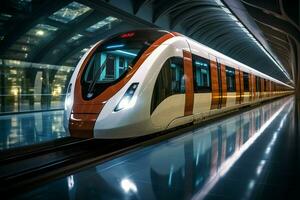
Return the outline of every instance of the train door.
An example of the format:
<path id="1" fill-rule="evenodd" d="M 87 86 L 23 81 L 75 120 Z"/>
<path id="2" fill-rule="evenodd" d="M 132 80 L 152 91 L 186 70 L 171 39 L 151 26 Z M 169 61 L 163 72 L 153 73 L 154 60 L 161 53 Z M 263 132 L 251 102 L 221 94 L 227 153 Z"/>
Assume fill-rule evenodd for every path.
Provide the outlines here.
<path id="1" fill-rule="evenodd" d="M 211 80 L 212 97 L 211 106 L 211 110 L 215 109 L 219 109 L 220 107 L 220 100 L 222 91 L 219 89 L 221 89 L 220 76 L 221 76 L 220 71 L 218 68 L 219 67 L 218 64 L 217 60 L 214 56 L 210 55 L 209 56 L 210 62 Z"/>
<path id="2" fill-rule="evenodd" d="M 240 69 L 238 68 L 236 69 L 235 70 L 235 75 L 236 91 L 236 104 L 240 104 L 241 102 L 241 84 L 240 73 Z"/>
<path id="3" fill-rule="evenodd" d="M 222 62 L 218 59 L 217 60 L 217 70 L 219 85 L 219 92 L 220 96 L 219 101 L 219 108 L 226 107 L 227 93 L 227 87 L 226 72 L 225 65 L 220 63 Z"/>
<path id="4" fill-rule="evenodd" d="M 245 90 L 244 81 L 244 73 L 241 69 L 240 71 L 240 78 L 239 76 L 240 82 L 240 103 L 243 103 L 244 101 L 244 94 Z"/>
<path id="5" fill-rule="evenodd" d="M 180 125 L 189 123 L 193 121 L 194 93 L 193 78 L 192 55 L 188 47 L 188 43 L 181 42 L 178 44 L 174 44 L 167 49 L 165 54 L 162 54 L 167 58 L 164 62 L 156 79 L 153 91 L 151 103 L 151 107 L 150 111 L 152 123 L 156 126 L 161 128 L 165 128 L 169 129 Z M 179 47 L 183 49 L 180 51 L 173 51 L 175 45 L 181 46 Z"/>
<path id="6" fill-rule="evenodd" d="M 210 61 L 211 79 L 212 85 L 211 83 L 212 94 L 211 109 L 220 109 L 222 106 L 223 97 L 222 78 L 222 74 L 221 65 L 218 59 L 212 55 L 209 55 Z"/>
<path id="7" fill-rule="evenodd" d="M 192 52 L 192 65 L 193 77 L 193 81 L 194 103 L 193 110 L 194 118 L 195 120 L 200 119 L 204 116 L 208 114 L 211 109 L 212 103 L 212 88 L 214 88 L 214 81 L 210 79 L 214 76 L 211 74 L 216 73 L 216 69 L 212 72 L 211 69 L 211 64 L 213 64 L 214 68 L 214 70 L 216 68 L 215 63 L 211 63 L 211 59 L 207 53 L 208 52 L 202 51 L 194 51 L 196 52 Z"/>
<path id="8" fill-rule="evenodd" d="M 218 87 L 219 85 L 219 93 L 220 95 L 218 108 L 221 108 L 222 106 L 222 98 L 223 94 L 221 93 L 223 93 L 222 88 L 222 81 L 221 70 L 221 66 L 220 62 L 217 61 L 217 71 L 219 83 Z"/>
<path id="9" fill-rule="evenodd" d="M 256 99 L 257 92 L 256 87 L 257 87 L 256 84 L 256 76 L 252 74 L 252 81 L 251 79 L 252 83 L 252 101 Z"/>
<path id="10" fill-rule="evenodd" d="M 194 81 L 193 72 L 192 59 L 192 55 L 190 51 L 183 50 L 184 67 L 185 85 L 185 101 L 184 116 L 192 115 L 193 114 L 194 98 L 194 84 L 193 86 Z"/>

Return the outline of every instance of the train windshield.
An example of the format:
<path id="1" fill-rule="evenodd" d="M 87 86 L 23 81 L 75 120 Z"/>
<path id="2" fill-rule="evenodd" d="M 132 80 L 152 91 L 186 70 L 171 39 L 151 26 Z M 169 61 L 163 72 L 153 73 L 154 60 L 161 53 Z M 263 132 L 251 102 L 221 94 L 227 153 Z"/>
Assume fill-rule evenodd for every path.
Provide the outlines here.
<path id="1" fill-rule="evenodd" d="M 138 59 L 142 54 L 153 42 L 166 33 L 167 32 L 161 31 L 152 31 L 150 34 L 149 30 L 144 30 L 142 31 L 137 31 L 125 33 L 112 38 L 106 41 L 96 50 L 94 54 L 89 61 L 83 76 L 83 82 L 88 83 L 101 84 L 105 84 L 112 83 L 119 79 L 126 73 L 131 70 L 133 66 Z"/>

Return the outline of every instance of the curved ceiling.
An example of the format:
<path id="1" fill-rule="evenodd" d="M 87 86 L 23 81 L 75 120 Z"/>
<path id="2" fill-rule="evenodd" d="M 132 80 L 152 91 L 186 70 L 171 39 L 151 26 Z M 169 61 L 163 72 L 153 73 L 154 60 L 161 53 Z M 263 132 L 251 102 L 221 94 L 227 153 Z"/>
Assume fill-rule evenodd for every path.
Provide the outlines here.
<path id="1" fill-rule="evenodd" d="M 296 82 L 298 82 L 298 87 L 299 85 L 300 73 L 299 69 L 300 33 L 300 5 L 299 1 L 268 0 L 267 1 L 251 0 L 242 0 L 241 2 L 245 10 L 261 32 L 269 48 L 286 69 Z M 226 3 L 230 6 L 230 1 L 225 0 Z M 237 7 L 234 5 L 233 9 Z"/>
<path id="2" fill-rule="evenodd" d="M 294 66 L 291 64 L 290 47 L 279 42 L 273 41 L 278 38 L 272 40 L 268 37 L 263 38 L 267 43 L 267 47 L 251 32 L 262 32 L 257 25 L 256 29 L 251 31 L 248 28 L 230 8 L 226 7 L 226 1 L 212 0 L 191 0 L 187 1 L 183 0 L 153 0 L 151 1 L 132 1 L 139 5 L 134 6 L 136 15 L 143 5 L 151 5 L 153 12 L 152 22 L 159 25 L 159 19 L 168 16 L 169 20 L 169 29 L 174 30 L 178 30 L 184 34 L 235 59 L 269 75 L 288 83 L 294 78 Z M 299 34 L 299 31 L 295 31 L 295 34 Z M 269 48 L 268 44 L 273 47 Z M 244 9 L 245 13 L 248 10 Z"/>
<path id="3" fill-rule="evenodd" d="M 297 70 L 299 55 L 299 5 L 297 10 L 289 3 L 283 4 L 281 0 L 270 0 L 266 1 L 250 0 L 236 1 L 238 5 L 228 0 L 134 0 L 108 0 L 104 1 L 96 0 L 82 0 L 72 1 L 48 0 L 18 1 L 18 0 L 1 1 L 0 12 L 0 57 L 5 58 L 59 65 L 74 66 L 78 60 L 90 45 L 103 38 L 114 33 L 142 27 L 161 27 L 165 29 L 178 31 L 218 51 L 284 82 L 290 83 L 288 76 L 296 80 L 298 72 Z M 283 65 L 286 76 L 279 68 Z M 287 9 L 292 11 L 287 13 Z"/>

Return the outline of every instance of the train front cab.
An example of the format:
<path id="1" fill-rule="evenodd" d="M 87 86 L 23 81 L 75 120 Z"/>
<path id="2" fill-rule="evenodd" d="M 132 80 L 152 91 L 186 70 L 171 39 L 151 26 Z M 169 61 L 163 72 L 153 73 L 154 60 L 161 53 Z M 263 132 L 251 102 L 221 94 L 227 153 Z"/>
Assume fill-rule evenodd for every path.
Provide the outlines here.
<path id="1" fill-rule="evenodd" d="M 133 104 L 137 107 L 144 99 L 134 102 L 140 94 L 144 79 L 145 71 L 141 73 L 140 69 L 148 58 L 157 47 L 170 38 L 175 36 L 167 31 L 153 30 L 148 30 L 139 30 L 120 34 L 99 42 L 86 53 L 78 64 L 73 74 L 68 88 L 65 106 L 65 123 L 66 129 L 70 131 L 71 136 L 76 137 L 94 137 L 98 130 L 107 130 L 124 125 L 121 123 L 133 123 L 137 120 L 144 120 L 125 110 Z M 112 116 L 117 113 L 119 118 Z M 123 129 L 123 137 L 127 137 L 126 136 Z M 145 110 L 141 109 L 141 112 Z"/>

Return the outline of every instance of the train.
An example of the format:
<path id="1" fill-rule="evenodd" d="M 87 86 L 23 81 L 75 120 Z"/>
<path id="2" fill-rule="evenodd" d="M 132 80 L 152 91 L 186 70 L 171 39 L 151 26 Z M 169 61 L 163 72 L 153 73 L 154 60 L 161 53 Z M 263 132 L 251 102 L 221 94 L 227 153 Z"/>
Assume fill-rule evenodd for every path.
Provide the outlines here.
<path id="1" fill-rule="evenodd" d="M 124 138 L 137 137 L 172 129 L 190 123 L 197 123 L 208 118 L 212 118 L 230 110 L 280 96 L 286 95 L 293 92 L 293 87 L 256 70 L 200 43 L 179 33 L 156 29 L 139 29 L 114 35 L 96 43 L 82 56 L 73 73 L 66 92 L 64 115 L 64 126 L 72 137 L 85 138 L 119 139 Z"/>

